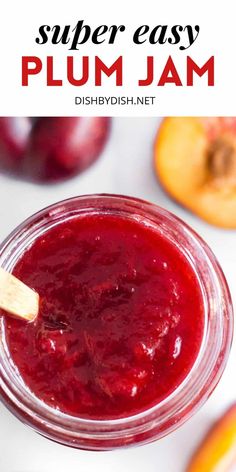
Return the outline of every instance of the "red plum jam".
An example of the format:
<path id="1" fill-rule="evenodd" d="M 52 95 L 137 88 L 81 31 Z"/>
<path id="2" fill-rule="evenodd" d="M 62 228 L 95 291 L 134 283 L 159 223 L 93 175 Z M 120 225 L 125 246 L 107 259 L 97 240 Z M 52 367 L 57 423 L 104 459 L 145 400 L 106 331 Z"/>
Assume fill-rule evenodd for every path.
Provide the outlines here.
<path id="1" fill-rule="evenodd" d="M 143 223 L 118 216 L 106 215 L 88 215 L 74 218 L 51 229 L 36 240 L 20 259 L 14 269 L 14 274 L 40 294 L 40 312 L 36 321 L 28 324 L 18 320 L 7 320 L 7 338 L 12 358 L 25 382 L 35 395 L 52 406 L 66 413 L 94 419 L 115 418 L 135 414 L 158 403 L 175 389 L 186 376 L 195 361 L 203 335 L 204 313 L 200 286 L 191 265 L 176 247 L 152 228 Z"/>
<path id="2" fill-rule="evenodd" d="M 0 264 L 40 294 L 40 313 L 34 322 L 28 323 L 5 316 L 0 317 L 0 397 L 9 409 L 23 421 L 48 438 L 73 447 L 101 450 L 149 442 L 170 432 L 192 415 L 205 401 L 218 382 L 224 368 L 232 339 L 232 307 L 228 287 L 219 265 L 211 251 L 201 238 L 183 222 L 167 211 L 147 202 L 127 197 L 107 195 L 92 195 L 72 199 L 53 205 L 30 218 L 12 233 L 0 247 Z"/>

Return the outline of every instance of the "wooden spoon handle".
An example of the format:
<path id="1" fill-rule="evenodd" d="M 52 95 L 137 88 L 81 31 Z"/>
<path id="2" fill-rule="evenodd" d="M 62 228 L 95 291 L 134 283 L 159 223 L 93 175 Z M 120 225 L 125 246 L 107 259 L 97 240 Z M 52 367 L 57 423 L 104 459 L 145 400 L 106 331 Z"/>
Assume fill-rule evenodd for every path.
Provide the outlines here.
<path id="1" fill-rule="evenodd" d="M 28 321 L 33 321 L 37 317 L 39 309 L 39 295 L 34 291 L 14 276 L 4 270 L 5 269 L 0 268 L 0 308 L 7 312 L 9 314 L 17 318 L 22 319 Z"/>

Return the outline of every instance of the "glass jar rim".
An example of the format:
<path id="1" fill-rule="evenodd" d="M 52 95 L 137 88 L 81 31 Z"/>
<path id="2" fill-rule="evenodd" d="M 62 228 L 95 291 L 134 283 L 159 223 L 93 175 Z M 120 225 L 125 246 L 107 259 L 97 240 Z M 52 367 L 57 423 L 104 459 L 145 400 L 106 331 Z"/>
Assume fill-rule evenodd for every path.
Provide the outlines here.
<path id="1" fill-rule="evenodd" d="M 106 420 L 92 420 L 68 415 L 47 405 L 32 394 L 16 375 L 12 377 L 11 364 L 4 337 L 4 324 L 2 318 L 0 332 L 0 396 L 14 414 L 46 436 L 65 444 L 87 448 L 86 444 L 93 438 L 94 449 L 105 448 L 111 449 L 125 434 L 127 446 L 134 436 L 148 435 L 151 440 L 161 437 L 176 428 L 203 404 L 218 382 L 223 372 L 232 342 L 233 324 L 233 313 L 231 299 L 227 283 L 217 260 L 207 244 L 184 222 L 168 211 L 152 203 L 140 199 L 119 195 L 95 194 L 75 197 L 53 204 L 30 217 L 14 230 L 0 246 L 0 266 L 11 271 L 17 260 L 29 245 L 43 232 L 69 218 L 76 217 L 85 212 L 108 212 L 117 213 L 141 220 L 147 224 L 158 225 L 158 229 L 171 239 L 191 262 L 201 284 L 205 314 L 205 330 L 202 343 L 197 357 L 191 369 L 185 378 L 175 390 L 163 400 L 152 407 L 132 416 Z M 140 439 L 140 443 L 148 440 Z"/>

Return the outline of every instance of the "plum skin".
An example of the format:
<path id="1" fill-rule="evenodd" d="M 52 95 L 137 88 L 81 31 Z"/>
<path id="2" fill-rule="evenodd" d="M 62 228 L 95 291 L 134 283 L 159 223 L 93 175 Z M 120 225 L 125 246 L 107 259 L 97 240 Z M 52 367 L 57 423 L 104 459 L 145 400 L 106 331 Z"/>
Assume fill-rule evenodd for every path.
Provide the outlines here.
<path id="1" fill-rule="evenodd" d="M 35 119 L 15 117 L 0 118 L 0 169 L 8 172 L 17 174 L 28 180 L 40 182 L 57 182 L 78 174 L 90 166 L 100 155 L 107 141 L 110 130 L 111 118 L 107 117 L 43 117 Z"/>
<path id="2" fill-rule="evenodd" d="M 20 172 L 20 168 L 22 163 L 22 159 L 26 148 L 30 132 L 32 128 L 32 123 L 30 119 L 26 117 L 0 117 L 0 170 L 7 172 L 13 172 L 17 173 Z"/>

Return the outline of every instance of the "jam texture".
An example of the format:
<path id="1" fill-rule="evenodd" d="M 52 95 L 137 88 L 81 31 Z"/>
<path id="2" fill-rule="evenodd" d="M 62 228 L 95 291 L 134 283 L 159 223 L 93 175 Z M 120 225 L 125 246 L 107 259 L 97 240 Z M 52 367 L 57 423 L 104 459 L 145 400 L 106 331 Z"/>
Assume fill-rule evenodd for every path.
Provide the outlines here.
<path id="1" fill-rule="evenodd" d="M 112 214 L 90 214 L 75 217 L 53 227 L 40 236 L 25 252 L 14 268 L 14 274 L 40 294 L 40 311 L 36 322 L 26 324 L 22 321 L 9 318 L 5 320 L 7 342 L 13 361 L 26 385 L 39 398 L 54 408 L 71 415 L 93 419 L 111 419 L 136 414 L 160 402 L 181 383 L 189 372 L 197 356 L 202 339 L 204 322 L 202 296 L 197 278 L 189 262 L 176 246 L 156 230 L 143 222 Z"/>

